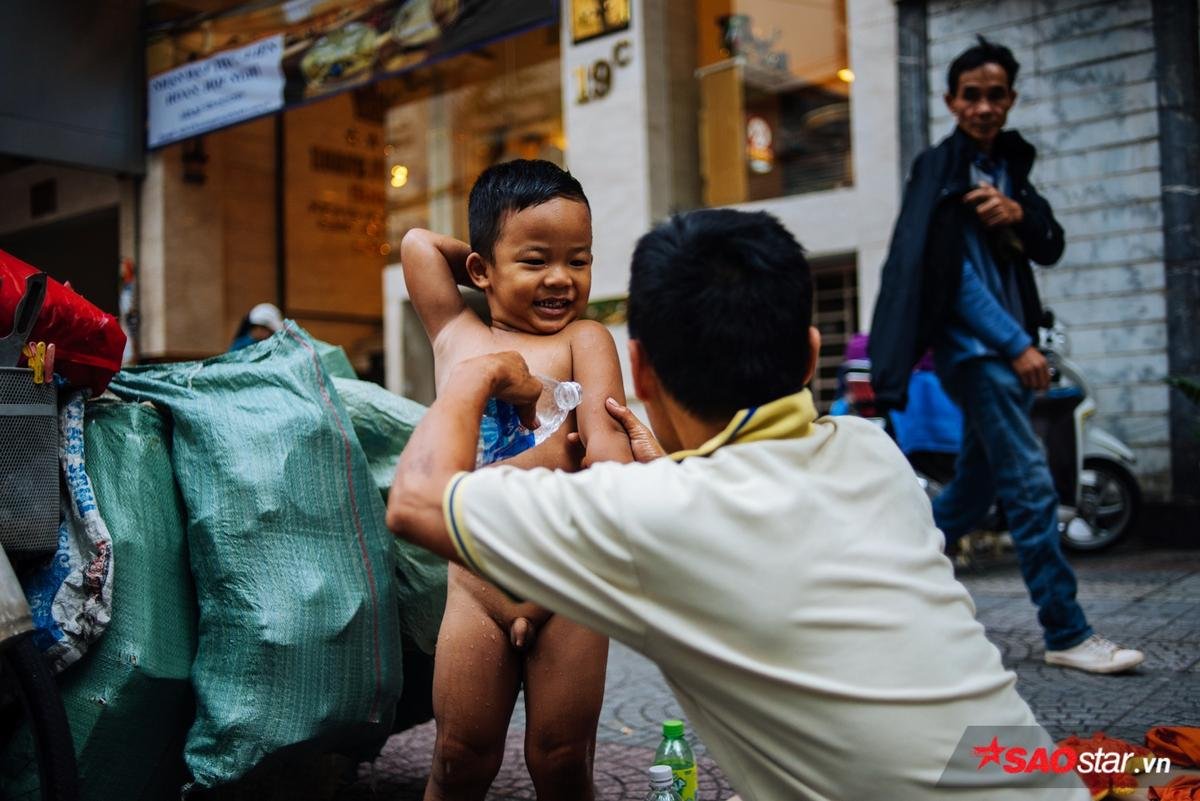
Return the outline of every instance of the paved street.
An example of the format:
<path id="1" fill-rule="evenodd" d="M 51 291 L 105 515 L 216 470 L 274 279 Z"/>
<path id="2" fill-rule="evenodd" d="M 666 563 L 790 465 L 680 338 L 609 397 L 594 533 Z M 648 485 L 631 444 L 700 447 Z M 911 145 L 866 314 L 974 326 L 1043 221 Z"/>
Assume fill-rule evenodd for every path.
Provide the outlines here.
<path id="1" fill-rule="evenodd" d="M 1200 725 L 1200 551 L 1143 550 L 1128 548 L 1116 553 L 1072 558 L 1080 579 L 1080 598 L 1094 626 L 1107 637 L 1146 650 L 1148 659 L 1136 674 L 1103 678 L 1044 666 L 1040 631 L 1011 553 L 992 557 L 959 574 L 971 591 L 990 637 L 1003 652 L 1005 664 L 1018 671 L 1020 690 L 1055 738 L 1104 730 L 1116 737 L 1141 742 L 1146 728 L 1156 724 Z M 610 658 L 606 698 L 596 755 L 598 799 L 624 801 L 645 797 L 644 775 L 658 741 L 660 720 L 682 714 L 655 667 L 628 649 L 614 643 Z M 344 799 L 419 799 L 428 773 L 433 736 L 432 722 L 392 737 L 376 764 L 361 766 L 358 781 L 340 796 Z M 504 766 L 488 798 L 497 801 L 535 799 L 521 756 L 523 714 L 514 717 Z M 692 738 L 700 765 L 700 794 L 704 801 L 718 801 L 732 796 L 734 790 L 705 755 L 703 746 Z"/>

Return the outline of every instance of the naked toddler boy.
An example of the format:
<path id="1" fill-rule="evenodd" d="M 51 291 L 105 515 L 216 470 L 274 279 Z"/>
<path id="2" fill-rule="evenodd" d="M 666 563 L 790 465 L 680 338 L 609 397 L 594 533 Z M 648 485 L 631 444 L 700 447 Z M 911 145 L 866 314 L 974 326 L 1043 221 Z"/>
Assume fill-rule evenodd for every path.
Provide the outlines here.
<path id="1" fill-rule="evenodd" d="M 609 396 L 625 402 L 619 365 L 612 337 L 601 324 L 581 319 L 591 290 L 591 213 L 579 182 L 551 162 L 518 160 L 490 167 L 478 178 L 469 198 L 470 245 L 425 230 L 411 230 L 402 241 L 401 256 L 409 296 L 433 344 L 438 391 L 454 365 L 466 359 L 499 351 L 519 351 L 535 374 L 583 385 L 583 402 L 556 433 L 541 444 L 500 463 L 523 468 L 543 467 L 573 471 L 598 460 L 632 461 L 627 437 L 603 406 Z M 434 762 L 424 799 L 483 799 L 501 764 L 508 725 L 518 690 L 523 684 L 527 704 L 526 761 L 539 799 L 593 799 L 591 765 L 606 668 L 607 640 L 582 626 L 531 604 L 514 601 L 501 590 L 453 563 L 449 573 L 447 603 L 437 645 L 434 684 L 434 707 L 437 729 Z M 465 304 L 458 288 L 461 283 L 484 291 L 492 321 L 489 327 Z"/>

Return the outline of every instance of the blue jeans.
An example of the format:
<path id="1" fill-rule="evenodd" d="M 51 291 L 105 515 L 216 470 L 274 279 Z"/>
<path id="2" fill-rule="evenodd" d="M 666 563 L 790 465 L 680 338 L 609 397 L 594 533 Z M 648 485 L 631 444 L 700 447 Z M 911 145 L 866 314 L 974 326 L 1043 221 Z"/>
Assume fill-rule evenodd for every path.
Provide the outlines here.
<path id="1" fill-rule="evenodd" d="M 985 357 L 960 362 L 941 377 L 946 390 L 963 411 L 963 445 L 957 460 L 955 477 L 933 503 L 934 518 L 949 543 L 972 531 L 998 496 L 1008 523 L 1022 574 L 1042 626 L 1047 650 L 1061 650 L 1077 645 L 1093 633 L 1076 598 L 1076 578 L 1061 551 L 1057 515 L 1058 499 L 1042 448 L 1029 419 L 1033 398 L 1006 361 Z"/>

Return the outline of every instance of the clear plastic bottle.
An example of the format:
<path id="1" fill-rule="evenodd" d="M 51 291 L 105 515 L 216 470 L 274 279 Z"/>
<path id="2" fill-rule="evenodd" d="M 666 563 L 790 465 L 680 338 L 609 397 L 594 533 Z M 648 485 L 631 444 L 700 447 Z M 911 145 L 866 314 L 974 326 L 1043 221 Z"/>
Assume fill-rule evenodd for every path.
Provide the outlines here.
<path id="1" fill-rule="evenodd" d="M 539 426 L 531 431 L 521 424 L 515 406 L 493 398 L 489 399 L 482 419 L 478 444 L 476 466 L 479 467 L 509 458 L 540 444 L 559 429 L 568 416 L 582 401 L 582 386 L 574 381 L 561 382 L 539 375 L 543 388 L 536 410 Z"/>
<path id="2" fill-rule="evenodd" d="M 674 786 L 673 773 L 669 767 L 662 765 L 654 765 L 649 770 L 650 790 L 646 797 L 646 801 L 682 801 Z"/>
<path id="3" fill-rule="evenodd" d="M 569 413 L 579 406 L 582 400 L 582 388 L 579 383 L 572 381 L 560 382 L 540 375 L 536 376 L 543 385 L 543 390 L 537 405 L 538 428 L 533 431 L 535 445 L 541 443 L 561 427 Z"/>
<path id="4" fill-rule="evenodd" d="M 662 727 L 664 737 L 657 749 L 654 759 L 655 766 L 666 766 L 672 768 L 674 787 L 682 801 L 696 801 L 697 773 L 694 756 L 684 736 L 684 723 L 680 720 L 673 719 L 664 721 Z"/>

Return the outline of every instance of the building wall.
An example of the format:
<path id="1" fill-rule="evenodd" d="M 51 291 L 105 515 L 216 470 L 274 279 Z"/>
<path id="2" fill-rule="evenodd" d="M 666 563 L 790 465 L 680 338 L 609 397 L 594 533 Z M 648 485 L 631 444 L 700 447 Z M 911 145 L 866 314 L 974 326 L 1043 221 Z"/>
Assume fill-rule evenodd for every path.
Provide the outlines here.
<path id="1" fill-rule="evenodd" d="M 870 319 L 879 284 L 879 277 L 899 204 L 900 189 L 896 166 L 898 160 L 896 11 L 893 0 L 847 0 L 847 14 L 850 66 L 856 77 L 851 89 L 851 122 L 854 183 L 852 187 L 742 204 L 737 208 L 768 211 L 779 217 L 806 249 L 810 257 L 848 255 L 857 259 L 859 318 L 864 329 Z"/>
<path id="2" fill-rule="evenodd" d="M 0 175 L 0 196 L 6 200 L 0 207 L 0 234 L 7 234 L 37 226 L 59 221 L 107 207 L 120 205 L 122 179 L 107 173 L 41 163 L 34 163 L 19 169 Z M 56 207 L 54 211 L 37 216 L 32 215 L 30 205 L 30 192 L 33 186 L 46 181 L 53 181 L 56 186 Z"/>
<path id="3" fill-rule="evenodd" d="M 147 154 L 147 172 L 140 188 L 139 268 L 140 344 L 142 356 L 153 359 L 199 358 L 225 351 L 241 318 L 258 302 L 277 302 L 274 203 L 274 120 L 267 118 L 203 136 L 203 147 L 207 157 L 203 183 L 187 183 L 183 177 L 182 144 L 178 143 Z"/>
<path id="4" fill-rule="evenodd" d="M 681 47 L 694 40 L 695 4 L 690 0 L 634 0 L 632 30 L 578 45 L 571 42 L 569 26 L 563 28 L 562 66 L 564 120 L 568 166 L 586 188 L 593 213 L 595 265 L 593 275 L 592 299 L 620 296 L 627 292 L 630 255 L 639 236 L 670 211 L 698 205 L 698 156 L 694 116 L 681 107 L 697 103 L 694 72 L 678 63 L 695 63 Z M 779 217 L 813 257 L 843 256 L 858 264 L 859 320 L 869 320 L 893 223 L 898 210 L 899 184 L 898 174 L 896 9 L 893 0 L 847 0 L 849 65 L 857 77 L 851 88 L 852 159 L 855 182 L 851 187 L 740 204 L 738 208 L 767 211 Z M 620 40 L 629 39 L 628 65 L 615 70 L 612 90 L 603 99 L 579 104 L 575 71 L 609 55 Z M 624 361 L 626 332 L 621 324 L 611 327 Z"/>
<path id="5" fill-rule="evenodd" d="M 137 182 L 135 177 L 38 162 L 0 175 L 0 195 L 5 201 L 0 207 L 0 235 L 19 234 L 58 223 L 62 223 L 109 208 L 117 208 L 119 260 L 136 261 Z M 87 273 L 99 283 L 107 282 L 115 291 L 120 275 L 119 265 L 88 259 L 71 266 L 71 271 L 54 275 L 60 280 L 73 280 L 76 288 L 86 294 L 89 281 L 80 281 L 79 274 Z M 34 216 L 31 209 L 30 194 L 34 186 L 47 181 L 55 183 L 55 210 Z M 49 265 L 35 264 L 34 266 L 56 272 Z M 92 297 L 101 306 L 109 305 L 99 297 Z"/>
<path id="6" fill-rule="evenodd" d="M 570 24 L 561 25 L 561 84 L 567 167 L 579 180 L 587 194 L 593 217 L 593 270 L 591 294 L 592 299 L 619 297 L 627 291 L 630 258 L 638 238 L 648 229 L 652 220 L 651 197 L 651 169 L 662 165 L 651 162 L 651 133 L 647 86 L 649 61 L 662 55 L 649 53 L 646 41 L 659 33 L 651 23 L 662 24 L 661 17 L 647 17 L 646 5 L 655 5 L 654 1 L 631 0 L 631 29 L 574 45 Z M 611 89 L 605 95 L 581 102 L 579 98 L 579 70 L 586 72 L 601 59 L 612 65 Z M 619 43 L 626 43 L 622 57 L 626 65 L 618 66 L 615 49 Z"/>
<path id="7" fill-rule="evenodd" d="M 930 139 L 936 143 L 954 128 L 943 99 L 948 64 L 980 34 L 1010 47 L 1022 66 L 1016 84 L 1018 99 L 1008 122 L 1039 149 L 1031 179 L 1052 205 L 1066 233 L 1067 248 L 1058 266 L 1037 271 L 1043 300 L 1067 327 L 1072 359 L 1080 365 L 1096 390 L 1099 424 L 1124 440 L 1137 452 L 1139 477 L 1148 496 L 1162 499 L 1170 494 L 1167 364 L 1167 335 L 1158 133 L 1151 8 L 1150 0 L 1005 0 L 929 0 L 928 9 Z"/>

